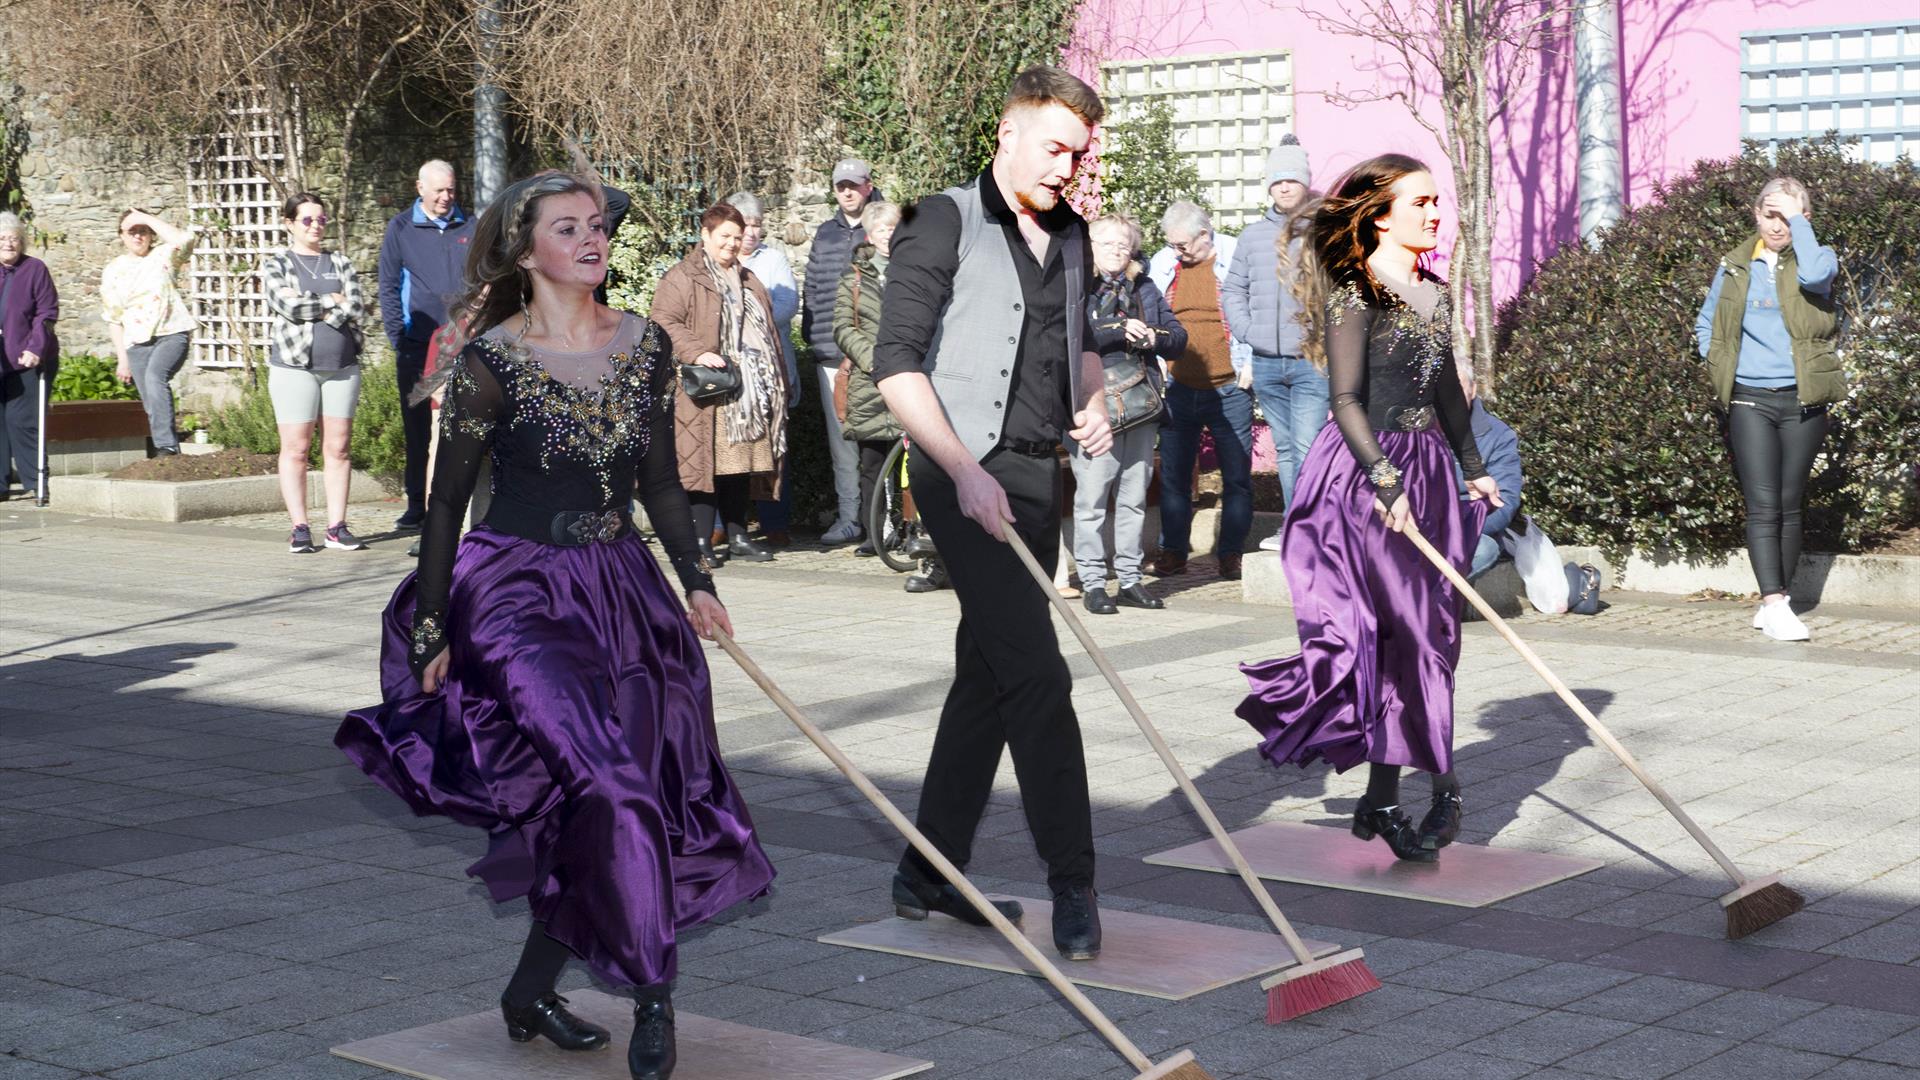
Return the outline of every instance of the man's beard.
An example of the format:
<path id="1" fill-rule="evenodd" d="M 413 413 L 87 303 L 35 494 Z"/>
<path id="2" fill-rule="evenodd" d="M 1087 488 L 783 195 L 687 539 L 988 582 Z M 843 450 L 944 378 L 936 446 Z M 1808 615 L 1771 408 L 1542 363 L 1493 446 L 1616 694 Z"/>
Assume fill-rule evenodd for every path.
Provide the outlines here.
<path id="1" fill-rule="evenodd" d="M 1024 190 L 1016 192 L 1016 198 L 1023 208 L 1036 213 L 1044 213 L 1050 211 L 1059 204 L 1060 198 L 1056 193 L 1044 187 L 1040 187 L 1031 192 Z M 1043 198 L 1047 200 L 1044 205 L 1038 201 Z"/>

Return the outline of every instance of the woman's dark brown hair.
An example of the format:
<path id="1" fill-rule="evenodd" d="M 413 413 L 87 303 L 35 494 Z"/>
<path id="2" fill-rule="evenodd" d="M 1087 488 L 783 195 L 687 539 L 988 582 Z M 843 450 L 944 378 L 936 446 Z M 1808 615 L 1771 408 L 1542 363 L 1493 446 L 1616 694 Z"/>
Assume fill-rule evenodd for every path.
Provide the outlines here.
<path id="1" fill-rule="evenodd" d="M 1370 304 L 1384 304 L 1387 300 L 1366 265 L 1379 243 L 1378 220 L 1388 214 L 1394 200 L 1394 187 L 1403 177 L 1431 171 L 1421 161 L 1403 154 L 1385 154 L 1363 161 L 1347 172 L 1313 210 L 1306 224 L 1300 269 L 1294 280 L 1294 292 L 1300 303 L 1299 317 L 1305 329 L 1303 351 L 1323 372 L 1326 365 L 1324 333 L 1327 300 L 1332 290 L 1352 283 Z"/>
<path id="2" fill-rule="evenodd" d="M 312 192 L 301 191 L 293 194 L 286 199 L 283 205 L 283 220 L 291 222 L 296 220 L 299 209 L 302 205 L 310 204 L 319 206 L 323 214 L 328 212 L 328 204 L 324 198 Z"/>
<path id="3" fill-rule="evenodd" d="M 699 225 L 702 231 L 710 232 L 725 223 L 731 223 L 744 230 L 746 226 L 745 218 L 738 209 L 729 203 L 721 202 L 708 207 L 700 216 Z"/>
<path id="4" fill-rule="evenodd" d="M 604 196 L 599 186 L 571 173 L 549 170 L 514 183 L 498 195 L 477 220 L 465 269 L 465 283 L 469 291 L 451 311 L 452 318 L 465 320 L 461 341 L 474 339 L 521 310 L 531 298 L 532 280 L 519 263 L 532 249 L 541 203 L 552 196 L 585 193 L 600 207 Z"/>

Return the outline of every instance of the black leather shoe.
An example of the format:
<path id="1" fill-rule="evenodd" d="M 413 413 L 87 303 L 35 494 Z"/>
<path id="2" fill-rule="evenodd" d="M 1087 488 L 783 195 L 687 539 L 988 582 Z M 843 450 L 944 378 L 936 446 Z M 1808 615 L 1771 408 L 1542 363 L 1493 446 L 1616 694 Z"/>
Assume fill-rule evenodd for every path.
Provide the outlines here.
<path id="1" fill-rule="evenodd" d="M 1462 801 L 1458 792 L 1443 792 L 1433 796 L 1431 807 L 1420 826 L 1418 833 L 1420 844 L 1423 849 L 1436 852 L 1454 841 L 1458 835 L 1462 818 Z"/>
<path id="2" fill-rule="evenodd" d="M 989 926 L 987 918 L 950 884 L 929 882 L 909 875 L 897 870 L 891 888 L 897 916 L 916 921 L 925 920 L 930 912 L 939 912 L 974 926 Z M 1025 912 L 1017 901 L 996 900 L 991 902 L 1004 918 L 1018 926 Z"/>
<path id="3" fill-rule="evenodd" d="M 932 592 L 949 586 L 949 578 L 942 563 L 936 561 L 927 563 L 925 569 L 908 577 L 904 586 L 906 592 L 916 594 Z"/>
<path id="4" fill-rule="evenodd" d="M 1386 842 L 1396 857 L 1405 861 L 1430 863 L 1438 861 L 1438 851 L 1423 848 L 1410 820 L 1395 807 L 1373 808 L 1363 795 L 1356 807 L 1352 827 L 1353 835 L 1362 840 L 1370 840 L 1377 835 Z"/>
<path id="5" fill-rule="evenodd" d="M 1120 588 L 1116 600 L 1118 606 L 1155 610 L 1165 609 L 1164 601 L 1148 593 L 1142 584 L 1137 583 Z"/>
<path id="6" fill-rule="evenodd" d="M 1102 588 L 1087 589 L 1084 595 L 1083 604 L 1088 612 L 1098 615 L 1112 615 L 1118 613 L 1118 609 L 1113 598 Z"/>
<path id="7" fill-rule="evenodd" d="M 665 990 L 653 995 L 641 996 L 634 1009 L 635 1025 L 628 1052 L 629 1067 L 632 1080 L 669 1080 L 677 1061 L 674 1012 L 669 995 Z"/>
<path id="8" fill-rule="evenodd" d="M 515 1009 L 502 997 L 501 1007 L 509 1036 L 514 1042 L 527 1042 L 542 1035 L 563 1049 L 573 1051 L 601 1050 L 610 1044 L 610 1033 L 603 1028 L 578 1018 L 565 1007 L 567 999 L 550 990 L 523 1008 Z"/>
<path id="9" fill-rule="evenodd" d="M 726 547 L 728 557 L 750 562 L 772 562 L 775 557 L 772 551 L 761 545 L 754 542 L 745 535 L 739 535 L 732 538 Z"/>
<path id="10" fill-rule="evenodd" d="M 410 507 L 395 519 L 394 531 L 408 531 L 421 529 L 426 515 L 423 507 Z"/>
<path id="11" fill-rule="evenodd" d="M 1097 958 L 1101 949 L 1102 933 L 1095 891 L 1089 884 L 1071 887 L 1055 894 L 1052 901 L 1052 918 L 1054 939 L 1058 952 L 1067 960 L 1091 960 Z"/>
<path id="12" fill-rule="evenodd" d="M 918 560 L 925 560 L 933 558 L 937 555 L 937 550 L 931 538 L 923 532 L 917 532 L 908 540 L 903 549 L 903 554 L 908 558 Z"/>

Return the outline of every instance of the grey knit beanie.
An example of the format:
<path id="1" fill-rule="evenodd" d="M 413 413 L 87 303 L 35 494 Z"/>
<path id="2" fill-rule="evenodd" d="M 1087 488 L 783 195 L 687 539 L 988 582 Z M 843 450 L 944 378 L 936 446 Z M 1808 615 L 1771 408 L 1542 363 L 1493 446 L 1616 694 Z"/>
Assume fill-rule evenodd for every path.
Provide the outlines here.
<path id="1" fill-rule="evenodd" d="M 1310 186 L 1310 174 L 1308 154 L 1295 135 L 1289 133 L 1282 137 L 1280 144 L 1273 148 L 1268 157 L 1266 169 L 1268 187 L 1283 180 L 1293 180 Z"/>

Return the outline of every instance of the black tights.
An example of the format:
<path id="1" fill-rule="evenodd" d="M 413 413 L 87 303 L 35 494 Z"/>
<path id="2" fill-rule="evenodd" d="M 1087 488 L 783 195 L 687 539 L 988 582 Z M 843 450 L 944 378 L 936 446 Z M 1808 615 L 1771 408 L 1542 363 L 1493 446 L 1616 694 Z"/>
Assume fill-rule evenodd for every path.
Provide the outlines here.
<path id="1" fill-rule="evenodd" d="M 533 921 L 519 961 L 502 998 L 509 1007 L 521 1010 L 546 994 L 554 991 L 559 977 L 572 954 L 570 949 L 547 934 L 543 921 Z M 653 997 L 666 997 L 670 984 L 662 983 L 633 988 L 635 996 L 643 1000 Z"/>
<path id="2" fill-rule="evenodd" d="M 747 530 L 746 522 L 751 502 L 751 477 L 744 475 L 714 477 L 714 491 L 710 493 L 689 491 L 687 495 L 691 506 L 696 538 L 702 540 L 710 538 L 716 530 L 717 522 L 725 522 L 726 536 L 730 538 L 746 536 Z"/>
<path id="3" fill-rule="evenodd" d="M 1729 411 L 1728 429 L 1729 447 L 1745 501 L 1747 549 L 1758 586 L 1764 596 L 1788 592 L 1801 554 L 1803 527 L 1802 502 L 1815 458 L 1829 426 L 1825 406 L 1801 407 L 1795 388 L 1761 389 L 1736 383 Z"/>
<path id="4" fill-rule="evenodd" d="M 1370 767 L 1366 797 L 1367 804 L 1376 810 L 1400 804 L 1399 785 L 1401 766 L 1373 763 Z M 1450 770 L 1444 773 L 1431 774 L 1433 794 L 1437 796 L 1444 794 L 1459 794 L 1459 785 L 1454 772 Z"/>

